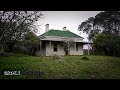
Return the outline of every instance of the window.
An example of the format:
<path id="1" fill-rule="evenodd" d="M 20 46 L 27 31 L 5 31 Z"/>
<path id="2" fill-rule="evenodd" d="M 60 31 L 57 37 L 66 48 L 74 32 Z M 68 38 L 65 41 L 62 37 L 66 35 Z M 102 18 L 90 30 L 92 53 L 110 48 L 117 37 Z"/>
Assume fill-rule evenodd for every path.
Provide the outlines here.
<path id="1" fill-rule="evenodd" d="M 76 51 L 78 51 L 78 43 L 76 43 Z"/>
<path id="2" fill-rule="evenodd" d="M 53 48 L 56 53 L 57 51 L 57 43 L 54 43 L 54 44 Z"/>

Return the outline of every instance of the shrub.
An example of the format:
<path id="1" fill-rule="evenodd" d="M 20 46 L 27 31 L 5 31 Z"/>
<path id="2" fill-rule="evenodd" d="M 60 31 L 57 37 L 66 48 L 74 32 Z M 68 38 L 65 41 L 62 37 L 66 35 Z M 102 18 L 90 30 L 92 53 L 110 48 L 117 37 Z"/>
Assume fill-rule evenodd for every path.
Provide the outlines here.
<path id="1" fill-rule="evenodd" d="M 90 59 L 86 56 L 82 57 L 83 60 L 88 60 Z"/>

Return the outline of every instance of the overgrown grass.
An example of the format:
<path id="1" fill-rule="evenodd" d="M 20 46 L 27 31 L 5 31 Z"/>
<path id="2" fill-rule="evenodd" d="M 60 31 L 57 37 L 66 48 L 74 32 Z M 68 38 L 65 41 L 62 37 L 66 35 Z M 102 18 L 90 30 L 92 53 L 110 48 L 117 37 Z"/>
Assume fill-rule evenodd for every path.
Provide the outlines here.
<path id="1" fill-rule="evenodd" d="M 120 79 L 120 59 L 119 57 L 101 56 L 86 56 L 90 59 L 88 60 L 83 60 L 82 57 L 84 56 L 63 56 L 62 59 L 64 60 L 52 60 L 52 58 L 50 57 L 39 57 L 20 55 L 13 55 L 5 57 L 0 57 L 0 79 Z M 16 75 L 10 76 L 4 75 L 4 71 L 19 71 L 21 72 L 26 71 L 30 72 L 29 71 L 39 72 L 37 71 L 44 72 L 44 74 L 40 75 L 22 75 L 22 72 L 21 75 L 15 76 Z"/>

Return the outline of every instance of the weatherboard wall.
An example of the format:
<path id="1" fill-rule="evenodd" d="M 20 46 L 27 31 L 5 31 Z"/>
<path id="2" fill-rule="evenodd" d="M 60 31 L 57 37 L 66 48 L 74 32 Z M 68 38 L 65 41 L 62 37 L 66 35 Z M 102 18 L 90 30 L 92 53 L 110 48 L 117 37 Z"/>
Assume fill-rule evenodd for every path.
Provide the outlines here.
<path id="1" fill-rule="evenodd" d="M 74 45 L 70 46 L 70 55 L 83 55 L 83 45 L 82 44 L 78 44 L 78 52 L 76 49 L 76 43 L 75 41 Z"/>
<path id="2" fill-rule="evenodd" d="M 46 43 L 46 56 L 57 55 L 65 55 L 64 46 L 60 43 L 62 42 L 56 42 L 58 43 L 57 46 L 57 51 L 55 52 L 53 48 L 54 42 L 51 42 L 51 47 L 50 45 L 50 41 L 49 41 L 47 42 Z M 75 44 L 76 46 L 75 42 L 74 45 L 70 46 L 70 55 L 83 55 L 83 45 L 79 44 L 78 47 L 78 51 L 76 51 L 76 47 Z"/>
<path id="3" fill-rule="evenodd" d="M 51 47 L 50 45 L 50 41 L 46 43 L 46 56 L 56 55 L 54 54 L 59 55 L 65 55 L 64 49 L 62 45 L 61 46 L 60 42 L 57 42 L 57 49 L 56 53 L 53 49 L 54 42 L 51 42 Z"/>

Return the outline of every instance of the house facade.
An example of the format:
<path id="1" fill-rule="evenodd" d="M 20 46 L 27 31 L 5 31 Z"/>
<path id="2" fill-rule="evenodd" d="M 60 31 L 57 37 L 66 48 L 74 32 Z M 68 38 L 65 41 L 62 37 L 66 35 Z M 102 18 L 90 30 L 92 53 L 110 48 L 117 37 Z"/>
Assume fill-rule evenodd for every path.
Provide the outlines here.
<path id="1" fill-rule="evenodd" d="M 36 53 L 39 55 L 47 56 L 56 55 L 67 55 L 65 54 L 70 55 L 83 55 L 83 44 L 84 44 L 83 40 L 84 38 L 75 34 L 74 33 L 69 31 L 68 29 L 67 31 L 65 26 L 63 29 L 64 30 L 55 30 L 53 29 L 49 30 L 49 24 L 46 24 L 46 32 L 39 36 L 40 40 L 40 51 Z"/>

